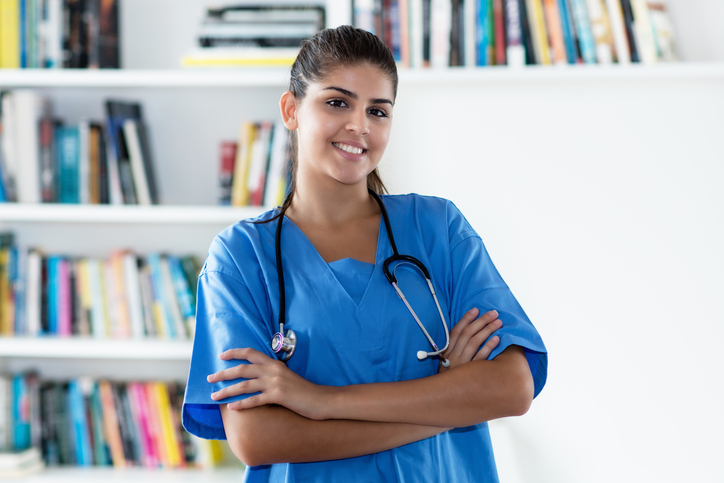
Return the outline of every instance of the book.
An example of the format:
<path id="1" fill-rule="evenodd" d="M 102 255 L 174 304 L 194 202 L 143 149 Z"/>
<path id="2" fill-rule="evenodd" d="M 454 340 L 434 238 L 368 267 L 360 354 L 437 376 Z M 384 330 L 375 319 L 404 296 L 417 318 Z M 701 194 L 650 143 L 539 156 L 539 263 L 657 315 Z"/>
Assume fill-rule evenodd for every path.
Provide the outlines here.
<path id="1" fill-rule="evenodd" d="M 71 427 L 71 435 L 74 446 L 75 458 L 76 464 L 80 466 L 89 466 L 93 464 L 93 457 L 92 448 L 88 424 L 85 394 L 88 390 L 89 381 L 85 379 L 74 379 L 69 382 L 68 391 L 68 402 L 70 413 Z"/>
<path id="2" fill-rule="evenodd" d="M 12 447 L 17 450 L 24 450 L 31 447 L 30 408 L 29 392 L 25 373 L 16 373 L 12 375 L 11 386 L 11 415 L 12 421 L 10 439 Z"/>
<path id="3" fill-rule="evenodd" d="M 610 24 L 604 0 L 587 0 L 588 11 L 591 25 L 592 33 L 596 47 L 596 55 L 599 64 L 609 64 L 613 62 L 614 52 L 613 38 Z"/>
<path id="4" fill-rule="evenodd" d="M 103 406 L 99 387 L 97 381 L 90 381 L 90 393 L 86 395 L 90 415 L 89 420 L 92 443 L 93 459 L 95 465 L 100 466 L 108 466 L 112 464 L 110 452 L 105 431 L 105 426 L 103 416 Z"/>
<path id="5" fill-rule="evenodd" d="M 633 10 L 634 28 L 639 50 L 640 62 L 647 64 L 655 63 L 657 59 L 656 45 L 654 37 L 654 30 L 652 25 L 646 0 L 631 0 L 630 2 Z"/>
<path id="6" fill-rule="evenodd" d="M 240 126 L 237 153 L 234 167 L 234 171 L 232 185 L 231 202 L 232 206 L 244 206 L 249 204 L 248 179 L 251 161 L 253 142 L 255 137 L 256 127 L 255 123 L 251 121 L 243 121 Z"/>
<path id="7" fill-rule="evenodd" d="M 78 174 L 79 203 L 87 205 L 90 201 L 90 169 L 89 148 L 90 122 L 86 119 L 81 119 L 78 124 L 79 145 Z"/>
<path id="8" fill-rule="evenodd" d="M 286 185 L 285 181 L 287 169 L 289 165 L 290 148 L 289 143 L 289 133 L 282 121 L 279 120 L 274 123 L 270 151 L 270 159 L 263 205 L 267 207 L 274 207 L 282 204 L 286 194 Z"/>
<path id="9" fill-rule="evenodd" d="M 573 19 L 571 8 L 570 0 L 558 0 L 558 5 L 561 18 L 561 23 L 566 51 L 566 56 L 569 64 L 575 64 L 579 62 L 580 58 L 578 43 L 577 33 Z"/>
<path id="10" fill-rule="evenodd" d="M 49 100 L 45 98 L 41 100 L 41 116 L 38 127 L 39 131 L 38 133 L 40 168 L 41 200 L 48 203 L 57 201 L 56 156 L 54 144 L 54 136 L 55 122 L 53 118 L 52 105 Z"/>
<path id="11" fill-rule="evenodd" d="M 40 159 L 38 141 L 39 135 L 38 128 L 41 117 L 41 98 L 37 92 L 24 89 L 15 89 L 12 94 L 15 110 L 15 126 L 17 166 L 16 185 L 18 201 L 24 203 L 37 203 L 41 201 L 40 175 Z M 13 122 L 10 118 L 8 121 Z"/>
<path id="12" fill-rule="evenodd" d="M 99 394 L 101 401 L 103 416 L 103 424 L 105 433 L 111 456 L 111 460 L 114 467 L 125 467 L 126 463 L 121 436 L 116 403 L 111 382 L 107 380 L 102 380 L 98 382 Z"/>
<path id="13" fill-rule="evenodd" d="M 451 48 L 452 4 L 451 0 L 431 0 L 430 5 L 430 67 L 435 68 L 444 68 L 449 66 Z"/>
<path id="14" fill-rule="evenodd" d="M 79 172 L 80 154 L 80 135 L 78 126 L 58 126 L 55 131 L 55 138 L 56 154 L 58 174 L 58 202 L 76 204 L 80 202 Z"/>
<path id="15" fill-rule="evenodd" d="M 622 8 L 620 0 L 605 0 L 606 10 L 607 12 L 615 50 L 615 58 L 619 64 L 627 64 L 631 63 L 631 58 L 629 44 L 626 31 Z"/>
<path id="16" fill-rule="evenodd" d="M 222 141 L 220 145 L 219 161 L 219 205 L 231 205 L 231 200 L 232 184 L 234 169 L 234 162 L 235 162 L 238 143 L 234 141 Z"/>
<path id="17" fill-rule="evenodd" d="M 578 37 L 581 57 L 584 63 L 589 64 L 594 64 L 597 62 L 596 53 L 596 45 L 591 26 L 586 0 L 570 0 L 571 4 L 571 10 Z"/>
<path id="18" fill-rule="evenodd" d="M 630 57 L 632 62 L 640 62 L 639 49 L 639 42 L 637 38 L 637 34 L 634 23 L 633 9 L 630 0 L 620 0 L 621 8 L 623 15 L 624 24 L 626 36 L 628 42 Z"/>
<path id="19" fill-rule="evenodd" d="M 120 36 L 119 19 L 120 11 L 119 0 L 91 0 L 98 3 L 98 35 L 97 39 L 98 67 L 102 69 L 112 68 L 121 68 L 120 55 Z"/>
<path id="20" fill-rule="evenodd" d="M 506 47 L 505 22 L 505 13 L 503 0 L 492 0 L 492 8 L 494 31 L 494 51 L 495 65 L 506 65 L 507 61 L 506 54 L 507 54 Z"/>
<path id="21" fill-rule="evenodd" d="M 166 258 L 172 283 L 175 291 L 176 299 L 183 321 L 183 326 L 186 330 L 189 336 L 193 336 L 195 327 L 195 307 L 192 303 L 193 298 L 181 265 L 179 258 L 174 255 L 167 255 Z"/>
<path id="22" fill-rule="evenodd" d="M 538 63 L 542 65 L 551 65 L 550 49 L 550 45 L 548 41 L 548 31 L 546 25 L 546 21 L 544 16 L 542 0 L 526 0 L 527 11 L 529 15 L 532 40 L 536 58 Z"/>
<path id="23" fill-rule="evenodd" d="M 553 65 L 559 65 L 567 63 L 567 57 L 561 22 L 561 17 L 558 5 L 558 0 L 543 0 L 543 6 L 546 24 L 550 42 L 550 49 Z"/>
<path id="24" fill-rule="evenodd" d="M 265 48 L 236 46 L 234 47 L 221 47 L 192 50 L 182 57 L 181 66 L 187 68 L 199 68 L 240 67 L 291 67 L 299 52 L 299 47 L 273 47 Z"/>
<path id="25" fill-rule="evenodd" d="M 42 456 L 38 447 L 32 447 L 22 450 L 16 450 L 0 452 L 0 478 L 7 479 L 24 477 L 41 471 L 44 467 Z"/>
<path id="26" fill-rule="evenodd" d="M 18 0 L 0 0 L 0 68 L 20 68 L 20 13 Z"/>
<path id="27" fill-rule="evenodd" d="M 11 408 L 12 388 L 10 375 L 0 371 L 0 451 L 4 452 L 13 450 L 11 439 L 12 427 Z"/>
<path id="28" fill-rule="evenodd" d="M 129 119 L 141 122 L 143 118 L 141 104 L 137 102 L 108 99 L 105 103 L 108 148 L 109 183 L 116 184 L 116 177 L 113 171 L 117 169 L 117 187 L 111 186 L 111 202 L 118 201 L 127 204 L 136 204 L 137 194 L 134 188 L 134 178 L 123 128 L 124 122 Z M 122 200 L 113 200 L 119 196 Z M 117 189 L 121 192 L 113 194 Z"/>
<path id="29" fill-rule="evenodd" d="M 526 63 L 526 54 L 523 36 L 523 32 L 520 6 L 518 0 L 505 0 L 504 8 L 505 6 L 506 36 L 506 55 L 507 65 L 514 67 L 523 67 Z"/>
<path id="30" fill-rule="evenodd" d="M 96 123 L 90 123 L 88 127 L 88 204 L 101 204 L 101 180 L 102 176 L 101 169 L 101 153 L 102 149 L 101 142 L 101 126 Z"/>
<path id="31" fill-rule="evenodd" d="M 163 256 L 159 258 L 164 295 L 164 302 L 167 307 L 167 311 L 170 315 L 173 326 L 173 332 L 178 339 L 187 339 L 189 335 L 190 331 L 186 324 L 187 321 L 181 312 L 177 296 L 177 292 L 169 264 L 168 256 Z"/>
<path id="32" fill-rule="evenodd" d="M 251 163 L 250 162 L 248 181 L 249 204 L 253 206 L 261 206 L 264 198 L 264 192 L 266 185 L 266 179 L 269 166 L 270 141 L 273 124 L 269 121 L 262 121 L 257 124 L 255 136 L 252 146 Z"/>
<path id="33" fill-rule="evenodd" d="M 669 10 L 667 0 L 647 0 L 647 5 L 650 15 L 650 21 L 653 28 L 658 60 L 666 62 L 674 61 L 678 60 L 675 44 L 675 38 Z"/>
<path id="34" fill-rule="evenodd" d="M 131 331 L 134 338 L 140 338 L 147 334 L 145 327 L 145 318 L 140 277 L 138 266 L 138 259 L 133 253 L 127 252 L 121 255 L 122 263 L 123 278 L 125 285 L 125 292 L 127 296 L 128 311 L 129 315 Z"/>
<path id="35" fill-rule="evenodd" d="M 421 68 L 424 66 L 423 57 L 423 40 L 424 28 L 423 5 L 423 0 L 409 0 L 408 4 L 409 18 L 409 30 L 410 68 Z"/>
<path id="36" fill-rule="evenodd" d="M 128 157 L 132 174 L 134 190 L 137 199 L 137 203 L 141 205 L 148 205 L 152 204 L 151 192 L 146 170 L 146 163 L 142 150 L 138 133 L 138 122 L 133 119 L 125 119 L 122 126 L 123 132 L 123 137 L 128 153 Z"/>
<path id="37" fill-rule="evenodd" d="M 398 15 L 399 21 L 399 39 L 400 61 L 400 65 L 404 68 L 409 68 L 411 65 L 410 38 L 410 12 L 409 8 L 410 4 L 409 0 L 397 0 Z"/>
<path id="38" fill-rule="evenodd" d="M 534 49 L 529 15 L 527 9 L 527 4 L 526 0 L 518 0 L 521 20 L 521 26 L 523 39 L 523 43 L 525 50 L 525 63 L 528 65 L 535 65 L 537 61 Z"/>

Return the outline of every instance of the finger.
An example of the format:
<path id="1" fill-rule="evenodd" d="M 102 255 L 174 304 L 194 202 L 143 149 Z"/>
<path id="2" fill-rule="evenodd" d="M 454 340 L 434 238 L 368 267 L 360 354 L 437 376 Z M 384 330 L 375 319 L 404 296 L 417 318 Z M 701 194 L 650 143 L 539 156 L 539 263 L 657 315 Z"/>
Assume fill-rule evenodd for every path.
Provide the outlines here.
<path id="1" fill-rule="evenodd" d="M 499 345 L 500 339 L 498 336 L 493 336 L 488 340 L 473 358 L 472 360 L 487 360 L 490 355 L 495 348 Z"/>
<path id="2" fill-rule="evenodd" d="M 233 410 L 239 410 L 250 409 L 256 407 L 263 406 L 269 404 L 263 399 L 265 399 L 262 394 L 250 397 L 245 399 L 232 402 L 227 404 L 227 408 Z"/>
<path id="3" fill-rule="evenodd" d="M 265 381 L 258 379 L 249 379 L 223 388 L 211 394 L 211 400 L 218 401 L 231 397 L 247 394 L 252 394 L 263 391 L 266 387 Z"/>
<path id="4" fill-rule="evenodd" d="M 460 356 L 462 360 L 467 361 L 473 360 L 473 358 L 481 347 L 490 337 L 495 331 L 502 327 L 502 322 L 500 319 L 496 319 L 482 326 L 482 320 L 479 324 L 476 320 L 475 328 L 481 327 L 469 340 L 463 349 Z"/>
<path id="5" fill-rule="evenodd" d="M 470 350 L 467 351 L 467 356 L 464 355 L 465 351 L 473 337 L 474 337 L 483 330 L 490 324 L 496 322 L 498 313 L 494 309 L 487 312 L 462 328 L 454 346 L 451 345 L 452 349 L 448 355 L 452 358 L 458 358 L 466 362 L 470 361 L 475 352 Z M 488 338 L 492 332 L 490 329 L 483 338 L 477 341 L 474 348 L 476 351 L 480 346 L 484 340 Z"/>
<path id="6" fill-rule="evenodd" d="M 207 382 L 213 383 L 241 378 L 248 379 L 261 377 L 264 373 L 265 370 L 269 370 L 267 365 L 241 363 L 233 367 L 227 368 L 207 376 Z"/>
<path id="7" fill-rule="evenodd" d="M 276 362 L 276 359 L 273 359 L 262 353 L 252 348 L 236 348 L 227 350 L 218 355 L 221 360 L 246 360 L 254 364 L 267 364 Z"/>
<path id="8" fill-rule="evenodd" d="M 465 313 L 458 322 L 452 329 L 450 332 L 450 338 L 449 347 L 454 348 L 462 330 L 475 320 L 479 314 L 479 310 L 477 308 L 473 308 Z"/>

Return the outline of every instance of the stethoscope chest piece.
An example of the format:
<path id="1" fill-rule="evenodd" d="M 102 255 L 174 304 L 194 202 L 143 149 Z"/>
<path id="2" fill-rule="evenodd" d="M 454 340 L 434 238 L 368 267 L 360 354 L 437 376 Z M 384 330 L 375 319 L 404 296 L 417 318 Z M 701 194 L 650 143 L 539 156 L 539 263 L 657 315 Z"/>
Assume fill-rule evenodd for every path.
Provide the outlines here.
<path id="1" fill-rule="evenodd" d="M 297 338 L 295 332 L 289 328 L 284 336 L 281 332 L 277 332 L 271 339 L 271 349 L 283 363 L 291 358 L 295 350 L 297 342 Z"/>

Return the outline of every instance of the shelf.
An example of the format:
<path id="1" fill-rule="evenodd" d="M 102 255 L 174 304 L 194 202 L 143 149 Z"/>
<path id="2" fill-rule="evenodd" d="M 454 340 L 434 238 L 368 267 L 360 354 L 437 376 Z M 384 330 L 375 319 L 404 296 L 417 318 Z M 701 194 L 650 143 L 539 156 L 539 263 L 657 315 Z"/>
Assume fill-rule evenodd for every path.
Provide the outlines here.
<path id="1" fill-rule="evenodd" d="M 287 87 L 289 80 L 289 69 L 202 70 L 121 70 L 27 69 L 0 69 L 0 87 L 97 87 L 101 88 L 118 87 L 156 87 L 161 88 L 184 87 Z"/>
<path id="2" fill-rule="evenodd" d="M 260 207 L 198 206 L 178 206 L 156 205 L 151 206 L 121 205 L 40 204 L 0 203 L 0 221 L 55 223 L 101 223 L 168 224 L 220 224 L 227 225 L 243 219 L 257 216 L 268 209 Z"/>
<path id="3" fill-rule="evenodd" d="M 242 479 L 243 470 L 239 468 L 207 469 L 164 469 L 150 470 L 141 468 L 71 467 L 62 467 L 58 468 L 47 468 L 39 473 L 18 480 L 27 483 L 74 483 L 83 482 L 94 483 L 100 481 L 107 483 L 133 481 L 137 483 L 151 482 L 156 483 L 166 482 L 183 483 L 195 483 L 201 481 L 213 481 L 219 483 L 227 481 L 238 481 Z"/>
<path id="4" fill-rule="evenodd" d="M 68 69 L 50 70 L 36 69 L 0 70 L 0 87 L 8 88 L 25 87 L 163 88 L 184 87 L 274 87 L 285 88 L 290 80 L 288 68 L 270 69 L 225 69 L 185 70 L 178 69 L 162 70 L 76 70 Z M 535 66 L 516 68 L 501 66 L 474 68 L 412 69 L 399 69 L 400 82 L 407 85 L 445 83 L 540 81 L 643 80 L 710 79 L 724 79 L 724 62 L 678 62 L 647 65 L 638 64 Z"/>
<path id="5" fill-rule="evenodd" d="M 177 340 L 131 339 L 120 340 L 116 339 L 103 339 L 72 337 L 65 338 L 49 337 L 0 337 L 0 357 L 58 359 L 100 359 L 174 361 L 189 361 L 192 350 L 192 342 L 188 340 Z"/>

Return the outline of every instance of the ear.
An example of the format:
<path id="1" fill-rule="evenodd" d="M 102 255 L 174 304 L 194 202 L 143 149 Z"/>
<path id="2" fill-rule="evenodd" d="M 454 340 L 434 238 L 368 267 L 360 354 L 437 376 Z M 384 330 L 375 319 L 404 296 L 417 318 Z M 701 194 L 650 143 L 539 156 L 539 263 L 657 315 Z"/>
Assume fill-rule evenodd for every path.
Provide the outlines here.
<path id="1" fill-rule="evenodd" d="M 280 108 L 283 122 L 288 130 L 292 131 L 297 129 L 298 125 L 297 118 L 297 99 L 291 91 L 287 91 L 281 96 L 280 103 Z"/>

